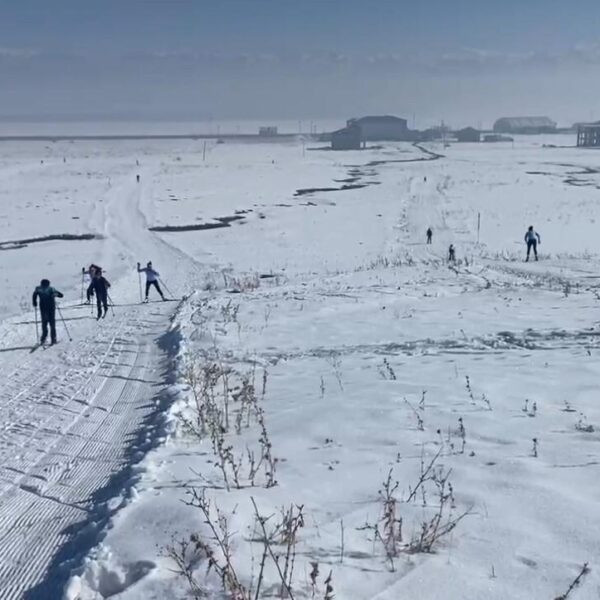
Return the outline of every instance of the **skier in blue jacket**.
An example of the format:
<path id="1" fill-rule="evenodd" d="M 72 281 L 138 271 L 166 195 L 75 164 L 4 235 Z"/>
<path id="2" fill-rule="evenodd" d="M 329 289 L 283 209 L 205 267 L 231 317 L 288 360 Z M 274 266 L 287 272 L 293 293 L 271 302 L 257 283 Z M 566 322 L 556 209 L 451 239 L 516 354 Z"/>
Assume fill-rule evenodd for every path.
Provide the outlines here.
<path id="1" fill-rule="evenodd" d="M 531 249 L 533 249 L 534 254 L 536 262 L 538 260 L 537 245 L 541 243 L 541 239 L 539 234 L 534 230 L 533 226 L 530 226 L 527 231 L 525 235 L 524 239 L 527 245 L 527 251 L 526 262 L 529 260 Z"/>

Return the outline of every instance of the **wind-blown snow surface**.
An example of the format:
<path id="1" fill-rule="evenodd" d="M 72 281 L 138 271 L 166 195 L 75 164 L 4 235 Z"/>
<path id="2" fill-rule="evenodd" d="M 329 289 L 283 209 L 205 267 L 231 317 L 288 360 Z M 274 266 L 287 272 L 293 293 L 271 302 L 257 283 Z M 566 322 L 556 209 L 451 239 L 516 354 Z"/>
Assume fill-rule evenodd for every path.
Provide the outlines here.
<path id="1" fill-rule="evenodd" d="M 13 548 L 26 550 L 27 528 L 49 519 L 44 513 L 26 519 L 4 499 L 15 494 L 23 475 L 34 477 L 33 460 L 10 465 L 23 443 L 36 455 L 57 437 L 63 442 L 60 456 L 50 447 L 49 463 L 66 464 L 75 458 L 102 463 L 100 450 L 88 449 L 84 458 L 69 437 L 71 406 L 63 401 L 66 375 L 50 380 L 41 396 L 30 375 L 51 368 L 75 378 L 104 365 L 100 347 L 122 327 L 131 346 L 127 362 L 118 349 L 114 368 L 126 369 L 148 351 L 144 369 L 161 368 L 155 401 L 133 426 L 139 437 L 148 418 L 157 423 L 147 443 L 110 467 L 123 473 L 116 500 L 104 512 L 93 497 L 79 499 L 91 516 L 72 520 L 72 528 L 110 518 L 110 527 L 72 540 L 57 557 L 75 570 L 63 593 L 66 599 L 190 597 L 188 583 L 176 574 L 166 548 L 195 533 L 211 542 L 201 511 L 183 504 L 190 487 L 201 488 L 230 520 L 234 568 L 246 585 L 258 575 L 261 549 L 250 498 L 273 525 L 283 507 L 302 504 L 305 517 L 296 548 L 294 598 L 311 597 L 310 563 L 319 562 L 318 597 L 324 597 L 324 579 L 331 570 L 336 599 L 553 598 L 565 592 L 586 561 L 591 568 L 571 598 L 597 598 L 600 592 L 598 531 L 600 412 L 596 400 L 598 374 L 597 293 L 600 155 L 589 151 L 541 145 L 570 143 L 571 139 L 535 137 L 510 145 L 458 144 L 446 149 L 428 147 L 443 158 L 404 143 L 348 154 L 302 149 L 300 144 L 213 144 L 202 162 L 202 142 L 22 145 L 11 159 L 9 146 L 1 148 L 4 177 L 27 190 L 14 204 L 3 203 L 2 242 L 47 233 L 91 233 L 103 236 L 95 241 L 44 242 L 2 252 L 2 278 L 8 293 L 27 300 L 29 279 L 47 274 L 77 302 L 80 265 L 98 258 L 114 275 L 113 297 L 132 302 L 138 293 L 132 262 L 150 257 L 177 293 L 197 289 L 169 321 L 175 305 L 117 307 L 113 322 L 74 321 L 75 335 L 91 339 L 32 354 L 17 349 L 1 353 L 5 370 L 21 368 L 1 397 L 5 416 L 2 518 L 14 534 Z M 240 489 L 226 490 L 208 437 L 199 440 L 183 424 L 196 416 L 185 373 L 212 361 L 227 370 L 233 387 L 245 373 L 252 377 L 276 461 L 276 486 L 267 488 L 263 469 L 250 487 L 243 464 Z M 467 515 L 427 553 L 407 552 L 407 546 L 440 505 L 431 480 L 408 502 L 422 469 L 437 455 L 436 474 L 449 473 L 453 494 L 444 505 L 444 519 Z M 391 470 L 402 533 L 392 565 L 370 524 L 383 529 L 380 491 Z M 44 572 L 44 559 L 56 581 L 57 559 L 31 551 L 18 558 L 30 564 L 1 574 L 3 589 L 15 586 L 15 573 Z M 259 450 L 260 427 L 250 418 L 250 427 L 224 435 L 236 458 Z M 39 212 L 27 207 L 38 190 L 48 190 L 47 178 L 63 190 L 58 203 L 49 198 L 45 227 L 27 226 Z M 18 339 L 32 334 L 31 314 L 4 321 L 4 349 L 27 345 Z M 208 597 L 220 597 L 218 579 L 200 554 L 191 561 L 193 575 Z M 524 263 L 523 234 L 530 223 L 542 234 L 541 262 Z M 214 218 L 242 217 L 222 228 L 157 233 L 147 228 L 215 224 Z M 30 414 L 49 409 L 58 426 L 30 435 Z M 104 394 L 87 392 L 73 422 L 87 419 Z M 147 335 L 158 337 L 161 325 L 169 341 L 150 351 Z M 172 398 L 166 440 L 160 418 L 166 399 Z M 449 269 L 444 257 L 452 241 L 460 263 Z M 112 447 L 128 448 L 125 430 L 107 440 Z M 273 593 L 276 572 L 269 563 L 264 594 Z M 42 478 L 41 495 L 65 502 Z M 356 189 L 294 193 L 298 190 L 365 185 Z M 170 372 L 169 353 L 179 347 L 176 371 Z M 96 539 L 97 545 L 78 567 L 79 555 Z M 434 227 L 433 245 L 423 244 L 426 227 Z M 92 164 L 99 175 L 92 184 L 84 173 Z M 159 441 L 132 471 L 126 467 Z M 130 415 L 121 399 L 110 411 Z M 76 209 L 82 228 L 67 223 Z M 131 399 L 134 403 L 150 391 L 137 389 Z M 21 230 L 11 232 L 8 224 L 22 219 Z M 65 177 L 75 163 L 82 176 Z M 232 422 L 241 402 L 231 399 Z M 106 495 L 112 489 L 87 477 Z M 477 241 L 477 213 L 481 213 L 480 245 Z M 47 268 L 31 269 L 36 259 Z"/>

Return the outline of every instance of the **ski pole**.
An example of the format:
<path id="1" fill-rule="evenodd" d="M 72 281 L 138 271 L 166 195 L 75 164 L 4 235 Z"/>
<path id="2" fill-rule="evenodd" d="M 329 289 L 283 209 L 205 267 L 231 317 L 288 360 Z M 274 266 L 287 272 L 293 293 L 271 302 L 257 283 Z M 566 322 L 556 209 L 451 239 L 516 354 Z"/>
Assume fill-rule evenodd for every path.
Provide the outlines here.
<path id="1" fill-rule="evenodd" d="M 167 285 L 163 279 L 161 277 L 160 282 L 162 283 L 166 290 L 173 299 L 176 297 L 174 295 Z"/>
<path id="2" fill-rule="evenodd" d="M 72 341 L 72 336 L 71 338 L 70 333 L 67 326 L 61 310 L 59 305 L 57 304 L 56 303 L 57 310 L 58 308 L 59 315 L 62 321 L 65 328 L 65 330 L 69 339 L 69 341 Z"/>
<path id="3" fill-rule="evenodd" d="M 39 345 L 40 340 L 39 335 L 38 320 L 37 305 L 34 306 L 35 313 L 35 317 L 36 335 L 36 340 Z"/>
<path id="4" fill-rule="evenodd" d="M 140 302 L 144 301 L 143 300 L 142 293 L 142 289 L 141 274 L 139 270 L 139 262 L 137 266 L 138 270 L 138 276 L 139 290 Z"/>
<path id="5" fill-rule="evenodd" d="M 109 305 L 113 316 L 115 315 L 114 308 L 114 303 L 110 295 L 107 291 L 107 297 L 110 303 Z"/>

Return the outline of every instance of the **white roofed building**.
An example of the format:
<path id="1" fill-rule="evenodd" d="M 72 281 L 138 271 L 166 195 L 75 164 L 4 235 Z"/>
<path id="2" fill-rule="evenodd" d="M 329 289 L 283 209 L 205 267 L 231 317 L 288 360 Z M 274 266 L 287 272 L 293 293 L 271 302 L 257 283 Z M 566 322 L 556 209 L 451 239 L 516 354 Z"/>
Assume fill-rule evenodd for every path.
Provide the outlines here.
<path id="1" fill-rule="evenodd" d="M 503 117 L 495 121 L 493 128 L 494 132 L 501 133 L 526 134 L 553 133 L 556 129 L 556 122 L 545 116 L 539 117 Z"/>

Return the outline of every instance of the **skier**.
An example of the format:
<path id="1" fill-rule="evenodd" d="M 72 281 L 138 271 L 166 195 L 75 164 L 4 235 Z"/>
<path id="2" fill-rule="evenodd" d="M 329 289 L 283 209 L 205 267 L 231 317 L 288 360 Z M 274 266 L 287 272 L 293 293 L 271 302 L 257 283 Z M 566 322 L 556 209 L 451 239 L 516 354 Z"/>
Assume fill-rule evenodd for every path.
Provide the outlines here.
<path id="1" fill-rule="evenodd" d="M 89 277 L 90 283 L 93 279 L 96 271 L 102 272 L 102 268 L 99 266 L 91 263 L 88 268 L 82 267 L 82 295 L 83 293 L 83 279 L 86 272 Z M 85 304 L 90 304 L 90 299 L 91 298 L 87 297 Z"/>
<path id="2" fill-rule="evenodd" d="M 529 226 L 529 227 L 524 237 L 524 239 L 527 245 L 527 251 L 526 262 L 530 261 L 529 260 L 531 249 L 533 249 L 535 260 L 538 261 L 537 245 L 541 243 L 541 239 L 539 234 L 534 230 L 533 226 Z"/>
<path id="3" fill-rule="evenodd" d="M 98 268 L 94 270 L 94 274 L 91 282 L 87 290 L 87 297 L 88 303 L 94 294 L 96 295 L 97 309 L 97 320 L 105 317 L 108 311 L 108 288 L 110 288 L 110 283 L 103 277 L 101 269 Z M 102 313 L 102 308 L 104 309 L 104 313 Z"/>
<path id="4" fill-rule="evenodd" d="M 37 308 L 38 297 L 39 299 L 42 327 L 42 336 L 40 340 L 41 345 L 45 343 L 48 333 L 48 326 L 50 326 L 51 344 L 53 345 L 57 343 L 55 321 L 55 312 L 56 306 L 55 301 L 55 297 L 63 298 L 63 294 L 50 286 L 50 281 L 46 279 L 42 279 L 39 286 L 35 288 L 32 299 L 33 306 Z"/>
<path id="5" fill-rule="evenodd" d="M 138 173 L 136 176 L 136 182 L 139 183 L 140 181 L 140 176 Z"/>
<path id="6" fill-rule="evenodd" d="M 145 272 L 146 276 L 145 297 L 144 302 L 148 302 L 148 298 L 150 287 L 154 286 L 160 295 L 163 301 L 167 301 L 159 285 L 159 280 L 160 276 L 158 272 L 154 270 L 152 266 L 152 262 L 150 260 L 145 268 L 141 268 L 139 261 L 137 264 L 137 269 L 138 273 Z"/>
<path id="7" fill-rule="evenodd" d="M 426 232 L 427 244 L 431 244 L 432 242 L 432 238 L 433 232 L 431 228 L 432 227 L 429 227 Z"/>
<path id="8" fill-rule="evenodd" d="M 448 261 L 454 263 L 456 260 L 455 253 L 455 249 L 453 245 L 454 244 L 450 244 L 448 252 Z"/>
<path id="9" fill-rule="evenodd" d="M 88 273 L 91 279 L 93 279 L 95 272 L 102 272 L 102 268 L 99 266 L 92 263 L 88 268 Z"/>

